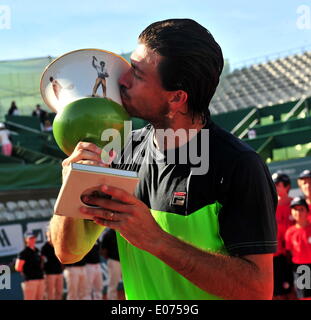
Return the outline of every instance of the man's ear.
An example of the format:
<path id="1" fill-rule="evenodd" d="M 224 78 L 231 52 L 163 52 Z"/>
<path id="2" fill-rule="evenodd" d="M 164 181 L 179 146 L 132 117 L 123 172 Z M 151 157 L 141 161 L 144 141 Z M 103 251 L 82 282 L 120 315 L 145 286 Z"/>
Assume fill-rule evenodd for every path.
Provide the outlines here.
<path id="1" fill-rule="evenodd" d="M 184 91 L 183 90 L 179 90 L 172 92 L 169 103 L 180 103 L 182 104 L 187 103 L 188 98 L 188 94 Z"/>
<path id="2" fill-rule="evenodd" d="M 178 111 L 182 113 L 187 113 L 188 105 L 187 107 L 188 97 L 188 93 L 182 90 L 178 90 L 173 92 L 172 91 L 170 98 L 169 97 L 170 110 L 174 113 L 178 112 Z"/>

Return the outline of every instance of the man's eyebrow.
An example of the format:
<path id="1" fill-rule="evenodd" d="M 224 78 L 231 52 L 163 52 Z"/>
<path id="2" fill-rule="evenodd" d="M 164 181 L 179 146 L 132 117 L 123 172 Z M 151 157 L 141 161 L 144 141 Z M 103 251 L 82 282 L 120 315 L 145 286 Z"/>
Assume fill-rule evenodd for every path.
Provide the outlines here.
<path id="1" fill-rule="evenodd" d="M 138 73 L 144 74 L 144 72 L 136 65 L 138 64 L 134 64 L 136 63 L 131 60 L 131 65 L 134 70 L 140 72 Z"/>

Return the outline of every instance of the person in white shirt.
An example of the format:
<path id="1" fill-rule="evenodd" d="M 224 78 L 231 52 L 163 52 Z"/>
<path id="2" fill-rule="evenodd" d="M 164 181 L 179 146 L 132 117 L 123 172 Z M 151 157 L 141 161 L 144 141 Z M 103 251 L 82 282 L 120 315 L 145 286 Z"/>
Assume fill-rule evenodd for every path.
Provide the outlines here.
<path id="1" fill-rule="evenodd" d="M 11 156 L 13 147 L 12 148 L 12 144 L 9 138 L 10 133 L 9 130 L 7 130 L 4 123 L 0 123 L 0 143 L 2 146 L 2 153 L 7 156 Z"/>

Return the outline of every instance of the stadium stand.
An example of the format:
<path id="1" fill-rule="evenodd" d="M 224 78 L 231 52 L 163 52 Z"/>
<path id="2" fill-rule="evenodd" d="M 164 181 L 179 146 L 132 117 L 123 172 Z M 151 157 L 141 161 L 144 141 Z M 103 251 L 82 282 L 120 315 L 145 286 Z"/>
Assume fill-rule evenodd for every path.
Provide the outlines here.
<path id="1" fill-rule="evenodd" d="M 268 164 L 272 173 L 280 169 L 287 171 L 296 186 L 296 179 L 300 169 L 307 168 L 311 166 L 311 71 L 311 50 L 273 60 L 240 68 L 223 77 L 210 106 L 212 117 L 214 121 L 252 146 Z M 303 158 L 297 161 L 291 159 Z M 252 130 L 253 136 L 248 135 Z"/>
<path id="2" fill-rule="evenodd" d="M 265 63 L 253 65 L 249 67 L 245 67 L 234 71 L 222 79 L 221 85 L 218 88 L 210 106 L 212 115 L 246 108 L 252 106 L 259 108 L 266 106 L 271 106 L 289 101 L 299 100 L 304 95 L 308 96 L 311 89 L 311 51 L 302 53 L 290 56 Z"/>

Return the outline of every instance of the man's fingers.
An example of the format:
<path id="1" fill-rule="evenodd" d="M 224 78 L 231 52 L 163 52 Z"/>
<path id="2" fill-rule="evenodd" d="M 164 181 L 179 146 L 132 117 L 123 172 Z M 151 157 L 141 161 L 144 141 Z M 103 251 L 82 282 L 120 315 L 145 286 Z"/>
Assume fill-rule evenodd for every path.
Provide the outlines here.
<path id="1" fill-rule="evenodd" d="M 119 230 L 121 226 L 121 222 L 116 221 L 112 221 L 99 218 L 94 218 L 94 222 L 98 224 L 99 225 L 107 227 L 112 229 Z"/>
<path id="2" fill-rule="evenodd" d="M 75 151 L 80 150 L 85 150 L 96 153 L 96 154 L 100 155 L 102 151 L 102 149 L 98 147 L 93 143 L 87 142 L 79 142 L 75 148 Z"/>
<path id="3" fill-rule="evenodd" d="M 93 161 L 99 163 L 103 163 L 100 156 L 94 153 L 87 151 L 84 150 L 80 150 L 78 151 L 70 156 L 70 157 L 65 159 L 62 163 L 63 167 L 70 165 L 71 163 L 83 161 Z"/>
<path id="4" fill-rule="evenodd" d="M 101 162 L 88 160 L 79 160 L 81 161 L 77 161 L 77 163 L 88 165 L 99 166 L 104 167 L 108 167 L 110 166 L 106 164 Z"/>
<path id="5" fill-rule="evenodd" d="M 130 205 L 129 207 L 129 203 L 124 204 L 120 202 L 115 201 L 110 199 L 101 198 L 96 196 L 89 195 L 83 197 L 83 202 L 89 205 L 94 205 L 100 207 L 104 209 L 120 212 L 132 213 L 129 211 Z"/>
<path id="6" fill-rule="evenodd" d="M 122 214 L 124 218 L 126 214 L 124 213 L 119 213 L 99 208 L 94 208 L 84 207 L 84 206 L 80 208 L 80 211 L 84 214 L 86 214 L 91 216 L 94 218 L 98 218 L 111 221 L 121 221 L 120 217 L 121 217 Z"/>
<path id="7" fill-rule="evenodd" d="M 136 204 L 140 202 L 136 197 L 124 190 L 119 188 L 106 185 L 102 185 L 104 186 L 101 186 L 101 191 L 107 194 L 113 196 L 111 197 L 121 202 L 128 204 L 132 204 L 132 205 Z"/>

